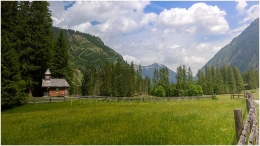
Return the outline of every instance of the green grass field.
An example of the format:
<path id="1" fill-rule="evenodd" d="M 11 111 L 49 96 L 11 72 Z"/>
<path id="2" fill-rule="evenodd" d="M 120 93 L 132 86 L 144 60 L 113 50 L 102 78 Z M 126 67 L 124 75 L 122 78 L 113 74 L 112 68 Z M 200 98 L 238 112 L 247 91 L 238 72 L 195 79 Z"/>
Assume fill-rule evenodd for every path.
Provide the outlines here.
<path id="1" fill-rule="evenodd" d="M 1 144 L 25 144 L 40 144 L 44 145 L 53 144 L 75 144 L 79 145 L 110 144 L 114 144 L 118 145 L 123 144 L 142 144 L 171 145 L 175 144 L 179 145 L 206 144 L 236 144 L 233 108 L 242 108 L 243 114 L 245 119 L 246 106 L 244 99 L 230 99 L 230 95 L 221 95 L 214 99 L 194 99 L 166 101 L 167 100 L 155 101 L 103 101 L 91 100 L 93 99 L 67 101 L 60 103 L 29 104 L 10 110 L 1 112 Z"/>

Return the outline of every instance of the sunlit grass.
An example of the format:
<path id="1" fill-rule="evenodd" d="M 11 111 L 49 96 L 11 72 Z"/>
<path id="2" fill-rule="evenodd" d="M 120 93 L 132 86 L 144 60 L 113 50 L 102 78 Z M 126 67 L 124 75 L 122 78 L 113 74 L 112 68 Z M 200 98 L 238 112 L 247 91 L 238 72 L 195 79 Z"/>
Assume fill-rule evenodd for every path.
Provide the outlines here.
<path id="1" fill-rule="evenodd" d="M 198 99 L 148 101 L 100 101 L 91 99 L 81 100 L 75 100 L 57 103 L 30 104 L 10 110 L 2 112 L 1 118 L 2 120 L 1 138 L 2 144 L 88 144 L 92 145 L 97 144 L 166 144 L 170 145 L 175 144 L 181 145 L 188 144 L 236 144 L 233 108 L 241 108 L 245 113 L 245 101 L 243 98 L 237 99 L 231 99 L 229 95 L 221 95 L 214 99 Z"/>

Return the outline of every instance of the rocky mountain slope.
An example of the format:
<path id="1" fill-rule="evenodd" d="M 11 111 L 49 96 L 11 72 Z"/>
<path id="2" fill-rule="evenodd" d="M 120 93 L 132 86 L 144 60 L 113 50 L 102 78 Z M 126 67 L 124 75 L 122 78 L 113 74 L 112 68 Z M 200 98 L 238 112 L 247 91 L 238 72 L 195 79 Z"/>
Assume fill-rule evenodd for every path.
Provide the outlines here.
<path id="1" fill-rule="evenodd" d="M 229 44 L 224 47 L 211 59 L 207 62 L 202 69 L 202 71 L 205 67 L 205 66 L 212 65 L 219 67 L 224 63 L 228 65 L 235 66 L 239 68 L 240 72 L 243 72 L 250 69 L 255 69 L 259 70 L 259 18 L 258 18 L 252 22 L 240 35 L 232 40 Z"/>

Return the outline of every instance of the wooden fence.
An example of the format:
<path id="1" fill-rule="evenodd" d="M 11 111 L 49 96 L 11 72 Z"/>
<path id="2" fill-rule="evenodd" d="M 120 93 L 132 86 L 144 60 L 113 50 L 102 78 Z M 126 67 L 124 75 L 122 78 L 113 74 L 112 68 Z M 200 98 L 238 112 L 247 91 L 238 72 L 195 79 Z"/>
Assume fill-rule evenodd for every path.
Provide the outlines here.
<path id="1" fill-rule="evenodd" d="M 136 100 L 146 101 L 153 100 L 176 100 L 180 99 L 178 100 L 191 99 L 195 99 L 212 98 L 216 98 L 216 94 L 214 94 L 212 95 L 195 96 L 190 96 L 174 97 L 156 97 L 148 96 L 144 97 L 146 96 L 134 97 L 119 97 L 103 96 L 79 96 L 79 98 L 89 98 L 96 99 L 113 100 L 131 100 L 129 101 Z"/>
<path id="2" fill-rule="evenodd" d="M 248 145 L 258 145 L 259 143 L 259 131 L 258 122 L 256 116 L 257 113 L 256 112 L 254 100 L 254 97 L 252 93 L 247 93 L 246 104 L 247 111 L 248 113 L 247 118 L 244 125 L 243 122 L 242 112 L 241 108 L 238 108 L 234 109 L 234 114 L 236 130 L 236 135 L 238 143 L 236 144 L 241 145 L 245 145 L 247 141 Z"/>
<path id="3" fill-rule="evenodd" d="M 195 96 L 191 96 L 173 97 L 150 97 L 152 96 L 146 97 L 142 96 L 138 97 L 119 97 L 101 96 L 86 96 L 68 97 L 37 97 L 29 98 L 27 101 L 27 103 L 38 103 L 55 102 L 61 102 L 72 99 L 81 99 L 86 98 L 100 100 L 118 100 L 116 101 L 122 100 L 120 101 L 126 100 L 131 101 L 138 100 L 143 101 L 160 100 L 177 100 L 194 99 L 201 99 L 212 98 L 216 98 L 216 95 L 214 94 L 212 95 Z"/>
<path id="4" fill-rule="evenodd" d="M 74 98 L 72 97 L 35 97 L 27 99 L 27 103 L 39 103 L 54 102 L 62 102 L 66 100 L 75 99 L 75 96 Z"/>

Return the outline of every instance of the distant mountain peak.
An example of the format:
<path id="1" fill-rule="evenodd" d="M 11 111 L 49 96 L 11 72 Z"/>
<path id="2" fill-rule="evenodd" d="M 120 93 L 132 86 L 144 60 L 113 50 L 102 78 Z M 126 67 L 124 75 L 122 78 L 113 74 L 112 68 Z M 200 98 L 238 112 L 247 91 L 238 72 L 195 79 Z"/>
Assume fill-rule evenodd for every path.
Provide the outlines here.
<path id="1" fill-rule="evenodd" d="M 142 66 L 142 73 L 143 77 L 147 76 L 151 79 L 153 79 L 155 69 L 168 68 L 169 72 L 169 77 L 170 75 L 169 80 L 170 78 L 170 83 L 172 82 L 176 83 L 176 78 L 175 80 L 176 73 L 170 69 L 166 66 L 162 64 L 157 63 L 153 63 L 153 64 L 146 66 Z"/>

